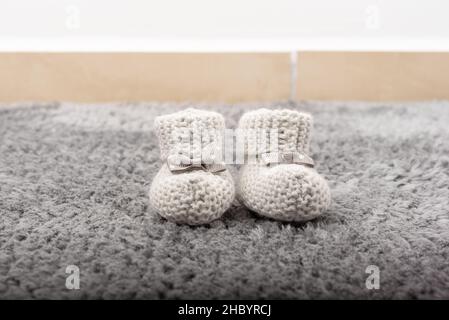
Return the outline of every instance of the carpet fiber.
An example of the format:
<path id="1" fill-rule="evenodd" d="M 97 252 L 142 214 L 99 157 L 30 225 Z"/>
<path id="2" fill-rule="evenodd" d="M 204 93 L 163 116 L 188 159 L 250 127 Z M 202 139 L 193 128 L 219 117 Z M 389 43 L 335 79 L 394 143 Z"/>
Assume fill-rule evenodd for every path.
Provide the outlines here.
<path id="1" fill-rule="evenodd" d="M 308 223 L 298 224 L 282 223 L 257 217 L 236 202 L 221 220 L 199 227 L 180 226 L 161 219 L 149 208 L 147 194 L 152 178 L 160 167 L 158 145 L 152 129 L 154 116 L 186 108 L 193 104 L 117 104 L 113 105 L 23 104 L 0 106 L 0 298 L 262 298 L 449 298 L 449 102 L 437 102 L 405 104 L 328 103 L 283 103 L 267 105 L 293 108 L 311 112 L 316 119 L 312 140 L 312 155 L 317 163 L 317 169 L 329 180 L 334 202 L 324 216 Z M 235 127 L 241 114 L 257 105 L 223 105 L 194 105 L 222 112 L 226 118 L 228 127 Z M 68 290 L 65 285 L 67 265 L 77 265 L 80 271 L 80 290 Z M 380 269 L 380 289 L 366 289 L 367 269 L 371 264 Z"/>

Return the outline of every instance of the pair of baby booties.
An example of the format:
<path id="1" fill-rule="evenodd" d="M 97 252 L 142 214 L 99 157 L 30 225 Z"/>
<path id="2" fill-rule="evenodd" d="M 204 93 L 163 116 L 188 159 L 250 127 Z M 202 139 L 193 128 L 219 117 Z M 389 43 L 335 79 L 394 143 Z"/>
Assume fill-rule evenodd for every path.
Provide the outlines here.
<path id="1" fill-rule="evenodd" d="M 282 221 L 307 221 L 319 216 L 329 207 L 331 199 L 329 187 L 325 179 L 317 173 L 313 166 L 313 160 L 308 156 L 312 123 L 312 115 L 305 113 L 284 109 L 280 110 L 262 109 L 247 112 L 241 117 L 238 127 L 241 132 L 253 132 L 257 130 L 268 133 L 275 131 L 276 141 L 268 142 L 259 135 L 245 135 L 244 140 L 245 155 L 251 150 L 256 150 L 255 161 L 246 162 L 240 167 L 238 185 L 236 190 L 233 178 L 222 161 L 214 160 L 211 150 L 221 152 L 225 122 L 222 115 L 215 112 L 190 108 L 179 112 L 157 117 L 155 121 L 155 128 L 160 144 L 162 166 L 152 182 L 149 193 L 151 205 L 159 215 L 172 222 L 193 225 L 207 224 L 221 217 L 226 210 L 230 208 L 236 193 L 243 204 L 251 210 L 263 216 Z"/>

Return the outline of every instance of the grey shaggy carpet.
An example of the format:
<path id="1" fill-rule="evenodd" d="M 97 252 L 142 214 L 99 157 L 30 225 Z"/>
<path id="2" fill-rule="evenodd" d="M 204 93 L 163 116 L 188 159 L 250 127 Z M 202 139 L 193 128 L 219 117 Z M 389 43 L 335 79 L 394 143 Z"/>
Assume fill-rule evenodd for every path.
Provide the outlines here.
<path id="1" fill-rule="evenodd" d="M 242 112 L 262 105 L 124 104 L 100 105 L 48 104 L 0 105 L 0 298 L 124 298 L 128 299 L 215 298 L 449 298 L 449 102 L 402 104 L 336 103 L 281 103 L 265 105 L 293 108 L 311 112 L 315 118 L 312 151 L 320 172 L 329 180 L 334 200 L 329 211 L 322 217 L 304 224 L 290 224 L 259 218 L 236 202 L 223 218 L 207 226 L 195 227 L 177 225 L 162 219 L 149 209 L 147 193 L 152 178 L 159 168 L 157 140 L 152 130 L 154 116 L 193 106 L 220 111 L 226 118 L 228 127 L 235 127 Z M 68 290 L 65 286 L 67 264 L 80 267 L 80 290 Z M 380 289 L 368 290 L 365 285 L 368 265 L 376 265 L 380 271 Z"/>

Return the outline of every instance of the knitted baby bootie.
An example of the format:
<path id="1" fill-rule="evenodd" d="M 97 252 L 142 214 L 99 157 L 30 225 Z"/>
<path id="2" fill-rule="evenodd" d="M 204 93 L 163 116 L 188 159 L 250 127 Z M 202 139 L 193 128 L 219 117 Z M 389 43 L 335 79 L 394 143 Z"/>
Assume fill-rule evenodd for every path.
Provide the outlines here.
<path id="1" fill-rule="evenodd" d="M 283 221 L 306 221 L 317 217 L 329 207 L 331 199 L 329 187 L 325 179 L 316 172 L 313 161 L 309 156 L 310 130 L 312 126 L 312 115 L 291 110 L 278 110 L 260 109 L 244 114 L 239 122 L 239 127 L 245 138 L 245 151 L 248 157 L 246 164 L 240 169 L 239 198 L 250 209 L 264 216 Z"/>
<path id="2" fill-rule="evenodd" d="M 221 155 L 223 138 L 224 118 L 218 113 L 189 108 L 183 111 L 155 118 L 155 127 L 159 140 L 162 163 L 162 167 L 155 177 L 150 188 L 150 203 L 157 213 L 168 220 L 174 222 L 195 225 L 208 223 L 220 217 L 230 206 L 234 198 L 235 191 L 232 177 L 221 160 Z"/>

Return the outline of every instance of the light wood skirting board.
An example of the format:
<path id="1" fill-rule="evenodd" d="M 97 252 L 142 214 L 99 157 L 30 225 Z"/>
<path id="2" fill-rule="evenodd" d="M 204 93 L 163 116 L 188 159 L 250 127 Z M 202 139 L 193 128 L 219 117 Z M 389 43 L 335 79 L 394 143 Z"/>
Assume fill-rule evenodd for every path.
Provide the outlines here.
<path id="1" fill-rule="evenodd" d="M 126 101 L 197 101 L 224 102 L 286 100 L 290 97 L 291 81 L 290 54 L 276 53 L 193 53 L 184 54 L 124 53 L 0 53 L 0 102 L 27 101 L 68 101 L 91 102 Z M 449 99 L 449 53 L 320 53 L 308 52 L 298 54 L 296 94 L 297 99 L 330 100 L 364 100 L 381 101 L 406 100 Z"/>
<path id="2" fill-rule="evenodd" d="M 382 101 L 449 99 L 449 53 L 300 53 L 298 60 L 298 72 L 297 89 L 298 97 L 302 99 L 329 100 L 359 100 Z"/>

